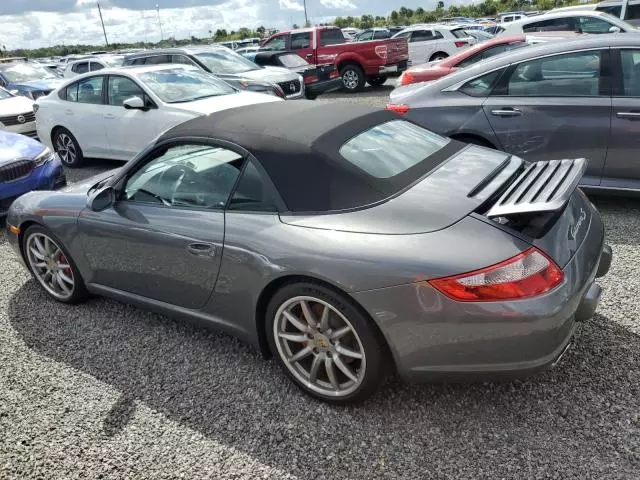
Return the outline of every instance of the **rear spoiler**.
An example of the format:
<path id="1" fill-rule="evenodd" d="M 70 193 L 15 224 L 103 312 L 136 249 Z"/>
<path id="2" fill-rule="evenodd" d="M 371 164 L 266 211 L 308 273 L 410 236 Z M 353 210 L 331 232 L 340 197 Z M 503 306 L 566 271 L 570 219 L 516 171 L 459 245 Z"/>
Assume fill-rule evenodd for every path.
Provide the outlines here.
<path id="1" fill-rule="evenodd" d="M 588 163 L 585 158 L 571 160 L 560 160 L 540 161 L 531 164 L 514 180 L 512 184 L 486 214 L 489 217 L 505 217 L 556 211 L 561 209 L 566 205 L 585 172 Z"/>

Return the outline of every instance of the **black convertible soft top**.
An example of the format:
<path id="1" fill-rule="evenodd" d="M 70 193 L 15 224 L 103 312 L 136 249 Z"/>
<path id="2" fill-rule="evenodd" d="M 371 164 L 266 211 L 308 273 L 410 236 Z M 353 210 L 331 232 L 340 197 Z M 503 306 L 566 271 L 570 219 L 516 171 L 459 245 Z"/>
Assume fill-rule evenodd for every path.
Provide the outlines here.
<path id="1" fill-rule="evenodd" d="M 159 141 L 188 137 L 202 137 L 220 139 L 239 145 L 256 157 L 271 179 L 289 210 L 293 212 L 323 212 L 358 208 L 386 199 L 415 182 L 461 148 L 462 144 L 452 141 L 435 154 L 391 178 L 378 178 L 370 175 L 341 156 L 339 151 L 346 141 L 375 126 L 385 122 L 400 119 L 395 113 L 346 102 L 340 103 L 297 100 L 259 104 L 230 109 L 192 119 L 171 129 L 160 137 Z"/>

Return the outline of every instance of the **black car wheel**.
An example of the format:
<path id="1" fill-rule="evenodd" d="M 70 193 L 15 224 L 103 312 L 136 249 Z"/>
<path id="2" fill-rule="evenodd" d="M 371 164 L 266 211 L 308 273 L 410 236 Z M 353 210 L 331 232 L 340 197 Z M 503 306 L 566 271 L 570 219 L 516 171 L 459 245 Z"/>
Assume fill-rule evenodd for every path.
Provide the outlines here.
<path id="1" fill-rule="evenodd" d="M 350 93 L 355 93 L 364 90 L 366 82 L 364 72 L 358 65 L 353 64 L 349 64 L 341 68 L 340 72 L 343 82 L 343 89 Z"/>
<path id="2" fill-rule="evenodd" d="M 388 364 L 386 347 L 379 332 L 368 318 L 345 296 L 325 287 L 311 283 L 296 283 L 285 286 L 274 295 L 267 309 L 267 337 L 272 351 L 286 373 L 298 387 L 308 394 L 324 401 L 336 404 L 350 404 L 364 401 L 376 392 L 386 377 Z"/>
<path id="3" fill-rule="evenodd" d="M 439 61 L 444 59 L 448 57 L 448 56 L 446 53 L 442 52 L 438 52 L 434 54 L 433 54 L 430 59 L 429 61 Z"/>
<path id="4" fill-rule="evenodd" d="M 373 87 L 378 87 L 383 85 L 387 80 L 387 76 L 381 75 L 377 75 L 379 76 L 373 76 L 368 78 L 368 83 Z"/>
<path id="5" fill-rule="evenodd" d="M 71 304 L 80 302 L 88 296 L 82 277 L 76 265 L 68 252 L 57 238 L 47 229 L 38 225 L 33 225 L 27 229 L 22 238 L 22 249 L 26 263 L 32 274 L 49 295 L 58 301 Z"/>
<path id="6" fill-rule="evenodd" d="M 75 137 L 65 128 L 59 127 L 54 131 L 52 140 L 53 142 L 54 149 L 59 156 L 63 165 L 74 168 L 80 167 L 84 161 L 83 153 Z"/>

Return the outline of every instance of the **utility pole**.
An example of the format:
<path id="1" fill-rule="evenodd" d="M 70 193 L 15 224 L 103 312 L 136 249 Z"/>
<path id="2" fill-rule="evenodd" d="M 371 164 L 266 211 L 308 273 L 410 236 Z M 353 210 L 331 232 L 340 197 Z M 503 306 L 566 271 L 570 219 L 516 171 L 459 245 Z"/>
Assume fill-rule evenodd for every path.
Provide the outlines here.
<path id="1" fill-rule="evenodd" d="M 97 5 L 99 11 L 99 14 L 101 22 L 104 35 L 107 48 L 108 46 L 109 48 L 109 43 L 107 37 L 106 30 L 104 24 L 100 6 L 98 2 Z"/>
<path id="2" fill-rule="evenodd" d="M 303 0 L 304 9 L 305 15 L 305 27 L 308 27 L 309 25 L 307 13 L 306 2 L 306 0 Z"/>
<path id="3" fill-rule="evenodd" d="M 160 13 L 160 9 L 159 4 L 156 4 L 157 15 L 158 19 L 161 36 L 161 40 L 162 42 L 164 38 L 163 36 L 162 23 Z"/>

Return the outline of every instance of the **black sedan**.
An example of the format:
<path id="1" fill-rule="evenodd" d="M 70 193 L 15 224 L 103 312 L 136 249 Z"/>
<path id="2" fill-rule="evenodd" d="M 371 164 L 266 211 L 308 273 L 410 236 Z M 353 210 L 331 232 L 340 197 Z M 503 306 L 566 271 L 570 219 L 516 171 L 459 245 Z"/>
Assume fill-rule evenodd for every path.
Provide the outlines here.
<path id="1" fill-rule="evenodd" d="M 244 56 L 255 62 L 258 66 L 274 66 L 287 68 L 303 76 L 306 89 L 306 99 L 315 99 L 320 94 L 336 90 L 342 87 L 340 75 L 334 64 L 315 65 L 311 64 L 294 52 L 284 51 L 259 51 L 247 53 Z"/>

